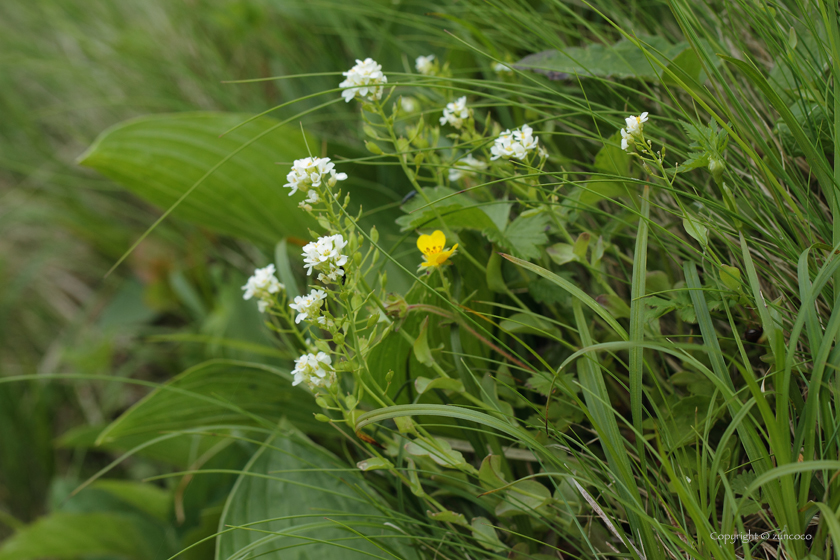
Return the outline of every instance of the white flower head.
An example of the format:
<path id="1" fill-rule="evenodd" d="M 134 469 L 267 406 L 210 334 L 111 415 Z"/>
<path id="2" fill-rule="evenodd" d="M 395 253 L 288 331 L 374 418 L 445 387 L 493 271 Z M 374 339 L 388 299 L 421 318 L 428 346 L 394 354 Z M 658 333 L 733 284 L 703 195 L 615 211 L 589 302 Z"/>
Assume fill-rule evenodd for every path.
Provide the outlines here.
<path id="1" fill-rule="evenodd" d="M 491 160 L 496 160 L 500 158 L 508 159 L 512 157 L 520 160 L 524 160 L 530 152 L 537 148 L 539 139 L 533 135 L 533 131 L 531 127 L 524 124 L 521 128 L 513 131 L 507 130 L 501 133 L 491 148 Z"/>
<path id="2" fill-rule="evenodd" d="M 382 99 L 383 85 L 387 83 L 387 78 L 382 71 L 380 65 L 370 58 L 368 58 L 363 61 L 356 59 L 356 65 L 348 71 L 342 74 L 347 78 L 338 85 L 343 88 L 342 95 L 346 102 L 350 102 L 353 98 L 358 96 L 361 99 L 370 101 Z"/>
<path id="3" fill-rule="evenodd" d="M 513 71 L 510 67 L 500 62 L 496 62 L 493 67 L 493 70 L 498 73 L 512 73 Z"/>
<path id="4" fill-rule="evenodd" d="M 302 296 L 296 296 L 293 303 L 289 304 L 290 308 L 298 313 L 294 321 L 297 324 L 304 320 L 321 324 L 325 324 L 325 318 L 321 313 L 322 307 L 327 295 L 323 290 L 313 289 L 308 295 Z"/>
<path id="5" fill-rule="evenodd" d="M 466 104 L 466 95 L 453 102 L 447 104 L 443 111 L 443 115 L 440 119 L 440 124 L 443 125 L 448 123 L 457 128 L 461 128 L 465 120 L 469 118 L 471 113 Z"/>
<path id="6" fill-rule="evenodd" d="M 417 111 L 419 107 L 418 103 L 416 99 L 412 97 L 400 97 L 400 109 L 407 113 L 413 113 Z"/>
<path id="7" fill-rule="evenodd" d="M 473 176 L 478 172 L 484 171 L 487 167 L 487 163 L 476 159 L 470 153 L 453 164 L 449 171 L 449 180 L 453 182 L 457 181 L 465 177 L 469 177 Z"/>
<path id="8" fill-rule="evenodd" d="M 622 138 L 621 145 L 622 150 L 627 150 L 629 146 L 629 141 L 641 139 L 643 135 L 643 124 L 648 121 L 648 112 L 644 112 L 639 116 L 630 116 L 625 119 L 626 127 L 621 129 L 621 134 Z"/>
<path id="9" fill-rule="evenodd" d="M 331 360 L 330 356 L 323 352 L 318 352 L 317 354 L 307 353 L 300 356 L 295 362 L 295 367 L 292 372 L 294 376 L 293 386 L 305 383 L 308 387 L 314 391 L 320 388 L 329 388 L 336 380 L 335 372 L 331 365 Z"/>
<path id="10" fill-rule="evenodd" d="M 286 288 L 275 276 L 275 268 L 273 263 L 263 268 L 255 270 L 253 274 L 242 288 L 245 292 L 242 299 L 249 300 L 253 298 L 258 298 L 258 307 L 260 312 L 264 312 L 274 300 L 273 295 Z"/>
<path id="11" fill-rule="evenodd" d="M 287 174 L 285 187 L 291 189 L 289 196 L 294 195 L 299 189 L 303 192 L 308 192 L 313 188 L 317 188 L 324 184 L 331 188 L 335 186 L 337 181 L 347 179 L 346 173 L 336 173 L 334 169 L 335 164 L 331 162 L 329 158 L 318 158 L 308 157 L 300 160 L 295 160 L 291 171 Z M 318 200 L 313 201 L 311 193 L 307 202 L 317 202 Z"/>
<path id="12" fill-rule="evenodd" d="M 340 252 L 347 244 L 341 234 L 319 238 L 316 242 L 311 242 L 303 247 L 304 265 L 309 276 L 314 269 L 320 272 L 318 279 L 324 283 L 336 283 L 340 277 L 344 276 L 343 266 L 347 263 L 348 257 Z"/>
<path id="13" fill-rule="evenodd" d="M 434 68 L 434 63 L 435 55 L 428 55 L 426 56 L 420 56 L 416 58 L 415 67 L 418 72 L 423 75 L 429 75 L 433 74 Z"/>

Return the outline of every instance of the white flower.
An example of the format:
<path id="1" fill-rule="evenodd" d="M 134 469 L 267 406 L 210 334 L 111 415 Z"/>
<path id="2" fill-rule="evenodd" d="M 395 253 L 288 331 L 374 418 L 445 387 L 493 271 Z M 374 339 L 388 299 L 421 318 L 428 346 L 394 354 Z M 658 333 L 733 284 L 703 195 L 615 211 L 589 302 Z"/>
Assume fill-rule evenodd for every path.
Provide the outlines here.
<path id="1" fill-rule="evenodd" d="M 623 127 L 621 130 L 622 141 L 621 139 L 621 149 L 626 151 L 628 148 L 628 141 L 633 138 L 632 137 Z"/>
<path id="2" fill-rule="evenodd" d="M 307 320 L 310 322 L 317 322 L 321 324 L 325 324 L 325 318 L 321 314 L 321 309 L 327 296 L 326 292 L 322 290 L 313 289 L 307 296 L 296 296 L 293 303 L 289 304 L 289 307 L 298 313 L 295 319 L 295 323 L 298 324 L 303 320 Z"/>
<path id="3" fill-rule="evenodd" d="M 621 133 L 622 139 L 621 144 L 621 148 L 626 151 L 628 149 L 630 140 L 636 140 L 642 138 L 643 128 L 643 124 L 648 121 L 648 112 L 644 112 L 639 116 L 630 116 L 625 119 L 626 127 L 621 129 Z"/>
<path id="4" fill-rule="evenodd" d="M 273 263 L 261 269 L 256 269 L 253 274 L 242 288 L 245 292 L 242 299 L 249 300 L 255 296 L 258 300 L 258 307 L 260 312 L 264 312 L 273 301 L 273 295 L 286 287 L 275 277 L 275 268 Z"/>
<path id="5" fill-rule="evenodd" d="M 500 62 L 494 64 L 493 69 L 495 72 L 500 73 L 512 73 L 513 71 L 510 67 Z"/>
<path id="6" fill-rule="evenodd" d="M 348 244 L 340 234 L 318 238 L 318 242 L 311 242 L 303 247 L 304 265 L 309 276 L 314 269 L 320 272 L 318 279 L 323 283 L 337 282 L 339 277 L 344 276 L 343 266 L 347 263 L 348 259 L 346 255 L 341 254 L 341 250 Z"/>
<path id="7" fill-rule="evenodd" d="M 477 172 L 484 171 L 487 167 L 487 163 L 474 158 L 470 153 L 453 164 L 453 166 L 449 171 L 449 180 L 453 182 L 457 181 L 464 177 L 474 176 Z"/>
<path id="8" fill-rule="evenodd" d="M 527 154 L 537 148 L 539 139 L 533 135 L 533 131 L 529 125 L 523 125 L 521 129 L 517 129 L 512 132 L 507 130 L 500 134 L 491 148 L 491 160 L 514 157 L 523 161 L 527 156 Z"/>
<path id="9" fill-rule="evenodd" d="M 440 119 L 440 124 L 443 125 L 448 123 L 456 128 L 460 128 L 463 124 L 464 121 L 470 117 L 470 111 L 466 105 L 466 95 L 453 102 L 447 104 L 443 111 L 443 115 Z"/>
<path id="10" fill-rule="evenodd" d="M 294 376 L 293 387 L 303 382 L 313 391 L 322 387 L 326 388 L 333 384 L 336 380 L 335 373 L 331 365 L 331 357 L 322 351 L 316 354 L 308 353 L 300 356 L 295 362 L 295 367 L 292 372 Z"/>
<path id="11" fill-rule="evenodd" d="M 433 70 L 433 62 L 436 56 L 432 55 L 422 56 L 416 58 L 415 68 L 419 73 L 424 75 L 428 75 L 432 74 Z"/>
<path id="12" fill-rule="evenodd" d="M 348 71 L 342 74 L 347 78 L 338 85 L 345 90 L 341 93 L 346 102 L 350 102 L 353 98 L 357 96 L 363 99 L 371 101 L 381 99 L 383 89 L 382 84 L 387 84 L 387 78 L 381 70 L 381 66 L 372 59 L 368 58 L 363 61 L 357 59 L 355 66 Z"/>
<path id="13" fill-rule="evenodd" d="M 411 113 L 416 112 L 418 108 L 417 100 L 411 97 L 400 97 L 400 107 L 403 111 L 407 113 Z"/>
<path id="14" fill-rule="evenodd" d="M 330 188 L 334 187 L 337 181 L 347 179 L 346 173 L 336 173 L 334 169 L 334 165 L 329 158 L 316 158 L 308 157 L 300 160 L 295 160 L 292 169 L 286 176 L 287 183 L 283 186 L 291 189 L 289 196 L 294 195 L 299 189 L 303 192 L 309 192 L 311 188 L 316 188 L 321 186 L 325 182 Z M 307 199 L 307 203 L 314 201 Z M 314 197 L 310 194 L 310 199 Z M 317 193 L 315 197 L 317 200 Z"/>

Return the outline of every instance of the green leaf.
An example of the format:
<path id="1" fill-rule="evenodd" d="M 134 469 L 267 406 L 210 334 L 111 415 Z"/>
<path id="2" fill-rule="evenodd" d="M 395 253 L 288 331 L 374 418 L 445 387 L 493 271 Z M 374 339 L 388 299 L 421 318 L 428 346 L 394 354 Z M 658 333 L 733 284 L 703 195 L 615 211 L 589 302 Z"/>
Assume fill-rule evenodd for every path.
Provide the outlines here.
<path id="1" fill-rule="evenodd" d="M 708 229 L 699 221 L 687 215 L 683 219 L 683 225 L 687 233 L 693 238 L 700 243 L 704 250 L 708 244 Z"/>
<path id="2" fill-rule="evenodd" d="M 438 389 L 443 390 L 460 392 L 464 391 L 464 385 L 459 379 L 440 377 L 442 378 L 430 379 L 422 376 L 415 379 L 415 387 L 418 393 L 419 394 L 423 394 L 433 389 Z"/>
<path id="3" fill-rule="evenodd" d="M 517 313 L 500 322 L 500 328 L 508 333 L 519 334 L 533 334 L 545 337 L 562 338 L 562 333 L 555 327 L 535 314 Z"/>
<path id="4" fill-rule="evenodd" d="M 738 292 L 742 292 L 741 274 L 738 268 L 726 265 L 721 265 L 720 278 L 722 283 L 729 289 Z"/>
<path id="5" fill-rule="evenodd" d="M 478 475 L 482 487 L 488 489 L 494 489 L 499 488 L 507 484 L 501 469 L 501 456 L 491 454 L 484 458 L 480 467 Z"/>
<path id="6" fill-rule="evenodd" d="M 103 479 L 92 483 L 89 488 L 103 490 L 123 501 L 152 516 L 162 521 L 168 521 L 168 516 L 171 509 L 173 500 L 170 493 L 153 484 L 125 480 Z"/>
<path id="7" fill-rule="evenodd" d="M 466 464 L 462 454 L 458 451 L 452 449 L 451 444 L 445 440 L 437 438 L 430 438 L 420 437 L 406 444 L 405 449 L 410 455 L 423 457 L 428 456 L 439 465 L 450 468 L 458 468 Z"/>
<path id="8" fill-rule="evenodd" d="M 397 525 L 402 522 L 388 516 L 372 489 L 368 487 L 360 473 L 342 462 L 329 452 L 313 443 L 297 431 L 292 430 L 269 439 L 252 457 L 229 495 L 219 526 L 220 534 L 217 539 L 216 559 L 251 556 L 263 560 L 306 560 L 316 558 L 340 558 L 350 560 L 368 560 L 372 557 L 392 557 L 378 546 L 391 550 L 396 557 L 412 560 L 418 557 L 400 532 L 384 524 L 389 521 Z M 252 530 L 240 528 L 246 525 Z"/>
<path id="9" fill-rule="evenodd" d="M 431 367 L 435 362 L 434 358 L 429 347 L 428 338 L 428 327 L 429 319 L 427 316 L 423 321 L 420 332 L 413 345 L 414 355 L 418 362 L 424 365 Z"/>
<path id="10" fill-rule="evenodd" d="M 290 374 L 261 365 L 223 360 L 212 360 L 189 369 L 158 388 L 127 411 L 100 434 L 98 441 L 102 442 L 136 434 L 187 429 L 206 425 L 233 424 L 254 425 L 256 416 L 273 424 L 283 417 L 308 428 L 322 432 L 331 430 L 312 420 L 312 414 L 320 411 L 311 395 L 299 388 L 290 386 Z"/>
<path id="11" fill-rule="evenodd" d="M 450 511 L 445 511 L 434 513 L 430 511 L 427 511 L 428 517 L 436 521 L 452 523 L 466 527 L 470 527 L 463 514 Z"/>
<path id="12" fill-rule="evenodd" d="M 0 548 L 0 560 L 39 560 L 45 558 L 73 559 L 82 556 L 107 556 L 135 560 L 153 560 L 166 557 L 175 552 L 173 543 L 167 541 L 161 531 L 149 532 L 153 525 L 136 515 L 111 512 L 75 514 L 57 512 L 42 518 L 11 536 Z M 162 548 L 169 551 L 161 554 Z"/>
<path id="13" fill-rule="evenodd" d="M 549 218 L 545 213 L 540 212 L 536 214 L 523 214 L 518 217 L 505 228 L 504 233 L 497 230 L 484 230 L 490 240 L 510 250 L 523 259 L 535 259 L 540 257 L 540 248 L 549 241 L 545 231 Z"/>
<path id="14" fill-rule="evenodd" d="M 565 243 L 557 243 L 546 249 L 548 255 L 554 263 L 561 266 L 570 262 L 576 262 L 580 260 L 580 258 L 575 252 L 575 246 Z"/>
<path id="15" fill-rule="evenodd" d="M 356 466 L 363 471 L 367 471 L 385 469 L 385 470 L 393 468 L 393 464 L 386 459 L 378 457 L 371 457 L 371 458 L 359 461 Z"/>
<path id="16" fill-rule="evenodd" d="M 401 231 L 409 231 L 420 228 L 427 229 L 443 229 L 435 211 L 439 213 L 450 230 L 457 231 L 464 229 L 471 229 L 481 231 L 486 229 L 497 230 L 496 225 L 490 215 L 477 206 L 477 202 L 469 197 L 446 187 L 422 188 L 424 196 L 431 200 L 431 205 L 420 193 L 402 206 L 402 210 L 408 214 L 396 218 L 396 223 L 401 226 Z"/>
<path id="17" fill-rule="evenodd" d="M 498 552 L 505 550 L 505 547 L 499 539 L 495 530 L 490 521 L 483 517 L 478 517 L 471 520 L 472 535 L 481 546 L 491 551 Z"/>
<path id="18" fill-rule="evenodd" d="M 313 221 L 296 206 L 303 194 L 291 198 L 282 186 L 286 169 L 274 162 L 288 162 L 305 156 L 307 152 L 298 126 L 280 126 L 278 121 L 264 116 L 220 137 L 223 133 L 246 120 L 248 115 L 217 113 L 186 113 L 170 115 L 157 115 L 130 120 L 104 131 L 79 159 L 80 164 L 95 169 L 139 196 L 164 209 L 169 209 L 191 189 L 196 187 L 174 210 L 173 215 L 218 231 L 269 245 L 288 235 L 307 236 Z M 309 138 L 309 146 L 318 144 Z"/>
<path id="19" fill-rule="evenodd" d="M 632 42 L 625 39 L 613 45 L 590 44 L 585 47 L 569 47 L 562 50 L 550 50 L 526 56 L 515 65 L 517 69 L 530 70 L 547 75 L 555 79 L 560 79 L 562 74 L 585 77 L 658 79 L 661 72 L 656 65 L 649 61 L 644 52 Z M 664 38 L 653 36 L 642 39 L 654 48 L 665 53 L 665 57 L 651 53 L 655 57 L 664 63 L 687 48 L 687 42 L 671 46 Z"/>
<path id="20" fill-rule="evenodd" d="M 534 480 L 527 479 L 518 481 L 511 486 L 507 491 L 505 500 L 499 503 L 495 510 L 495 514 L 499 517 L 508 517 L 525 513 L 530 513 L 546 504 L 551 498 L 551 493 L 545 486 Z"/>

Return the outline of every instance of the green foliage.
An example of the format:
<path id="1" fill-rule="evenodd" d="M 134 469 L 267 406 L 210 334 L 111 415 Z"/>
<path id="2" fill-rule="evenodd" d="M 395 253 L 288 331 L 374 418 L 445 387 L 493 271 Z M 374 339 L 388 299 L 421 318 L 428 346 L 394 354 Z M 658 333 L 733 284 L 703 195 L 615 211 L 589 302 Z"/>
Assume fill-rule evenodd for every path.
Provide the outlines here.
<path id="1" fill-rule="evenodd" d="M 167 210 L 173 209 L 176 216 L 218 231 L 272 246 L 277 239 L 290 235 L 303 236 L 313 224 L 296 211 L 296 203 L 277 187 L 284 178 L 274 161 L 290 160 L 307 150 L 300 130 L 265 117 L 230 131 L 247 120 L 247 115 L 203 113 L 189 114 L 147 117 L 119 125 L 103 133 L 79 160 L 80 164 L 93 168 L 145 199 Z M 315 138 L 307 138 L 308 145 L 317 145 Z"/>

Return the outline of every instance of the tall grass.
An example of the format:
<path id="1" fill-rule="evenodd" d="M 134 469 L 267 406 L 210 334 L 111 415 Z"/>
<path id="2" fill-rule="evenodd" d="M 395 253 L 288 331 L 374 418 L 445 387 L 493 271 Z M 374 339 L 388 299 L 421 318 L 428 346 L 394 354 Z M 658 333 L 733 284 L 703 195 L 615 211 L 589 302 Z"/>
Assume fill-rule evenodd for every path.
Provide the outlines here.
<path id="1" fill-rule="evenodd" d="M 408 295 L 410 310 L 400 328 L 413 343 L 397 365 L 388 360 L 404 351 L 398 338 L 365 365 L 371 397 L 334 433 L 299 420 L 299 425 L 340 460 L 306 440 L 255 402 L 233 403 L 222 390 L 180 380 L 151 395 L 100 436 L 125 437 L 171 403 L 161 395 L 191 394 L 202 404 L 155 431 L 158 438 L 199 442 L 181 471 L 163 474 L 176 492 L 204 476 L 239 476 L 223 512 L 207 513 L 218 497 L 173 514 L 176 521 L 224 518 L 192 540 L 179 532 L 180 542 L 205 551 L 215 539 L 218 557 L 243 557 L 249 551 L 281 558 L 312 544 L 375 557 L 474 558 L 618 557 L 649 558 L 830 558 L 840 547 L 836 350 L 840 227 L 834 224 L 840 115 L 833 88 L 840 52 L 836 5 L 819 2 L 531 2 L 490 0 L 437 5 L 380 2 L 259 4 L 219 3 L 217 15 L 197 24 L 175 8 L 114 7 L 104 2 L 73 26 L 76 42 L 56 41 L 65 52 L 97 52 L 86 26 L 108 22 L 128 46 L 116 61 L 131 60 L 116 96 L 127 111 L 221 108 L 258 112 L 319 91 L 334 90 L 339 76 L 353 58 L 376 57 L 400 93 L 414 95 L 433 107 L 461 94 L 503 128 L 532 123 L 551 155 L 545 169 L 525 169 L 532 190 L 509 189 L 498 167 L 463 192 L 485 206 L 516 200 L 519 215 L 529 208 L 551 207 L 550 243 L 589 241 L 581 258 L 560 260 L 544 249 L 527 260 L 506 253 L 500 241 L 458 229 L 464 257 L 453 266 L 455 301 L 442 297 L 436 278 L 418 278 Z M 359 155 L 365 133 L 353 109 L 341 104 L 305 116 L 319 101 L 308 99 L 276 110 L 284 119 L 297 115 L 364 179 L 402 194 L 414 186 L 435 186 L 449 160 L 403 178 L 392 157 Z M 648 61 L 654 78 L 581 71 L 547 75 L 517 64 L 510 75 L 492 72 L 495 60 L 510 64 L 531 53 L 623 41 L 635 43 L 634 55 Z M 662 159 L 642 164 L 615 147 L 624 116 L 650 112 L 644 135 Z M 279 485 L 296 497 L 315 481 L 346 501 L 325 505 L 303 525 L 288 520 L 315 514 L 267 499 Z M 135 220 L 109 251 L 96 244 L 80 274 L 103 269 L 153 220 Z M 420 396 L 412 391 L 416 375 L 433 362 L 463 389 Z M 452 77 L 418 78 L 408 61 L 431 50 L 450 63 Z M 363 234 L 403 274 L 415 239 L 392 235 L 387 245 Z M 423 434 L 435 434 L 464 455 L 463 464 L 442 448 L 410 453 L 403 445 Z M 671 44 L 687 41 L 695 59 L 681 66 L 663 64 L 657 37 Z M 44 213 L 71 197 L 48 175 L 38 200 Z M 127 20 L 136 10 L 158 26 L 133 45 Z M 28 8 L 10 12 L 8 40 L 30 28 L 20 18 L 44 16 Z M 692 155 L 715 151 L 724 136 L 723 165 L 690 167 Z M 87 192 L 114 214 L 127 207 L 119 194 Z M 43 159 L 29 143 L 9 141 L 27 167 Z M 392 466 L 358 476 L 352 466 L 359 460 L 386 460 Z M 20 123 L 3 136 L 34 128 L 39 138 L 50 135 L 17 108 Z M 49 317 L 62 303 L 35 295 L 39 307 L 25 313 Z M 159 38 L 169 19 L 197 26 Z M 715 536 L 749 532 L 768 537 L 734 543 Z M 134 97 L 151 74 L 159 78 L 145 102 Z M 202 251 L 250 251 L 229 239 Z M 458 226 L 458 213 L 434 216 L 444 228 Z M 490 135 L 463 145 L 479 154 Z M 276 78 L 222 86 L 221 79 Z M 175 53 L 172 69 L 159 67 L 164 53 Z M 242 507 L 241 495 L 261 497 L 255 507 Z M 32 365 L 18 358 L 15 373 L 32 373 Z M 388 368 L 407 378 L 384 385 Z M 51 91 L 38 81 L 28 98 Z M 16 433 L 8 441 L 46 440 Z M 418 312 L 446 319 L 420 323 Z M 427 124 L 436 121 L 439 109 L 427 109 Z M 262 246 L 252 252 L 256 261 L 271 250 Z M 52 68 L 45 77 L 59 80 L 63 69 Z M 376 440 L 394 442 L 394 449 L 379 449 Z M 291 364 L 277 359 L 279 376 Z M 209 457 L 227 463 L 204 468 Z M 292 265 L 283 282 L 296 281 Z M 101 66 L 85 66 L 94 79 Z M 34 344 L 29 357 L 45 351 Z M 373 221 L 392 217 L 382 210 Z"/>

